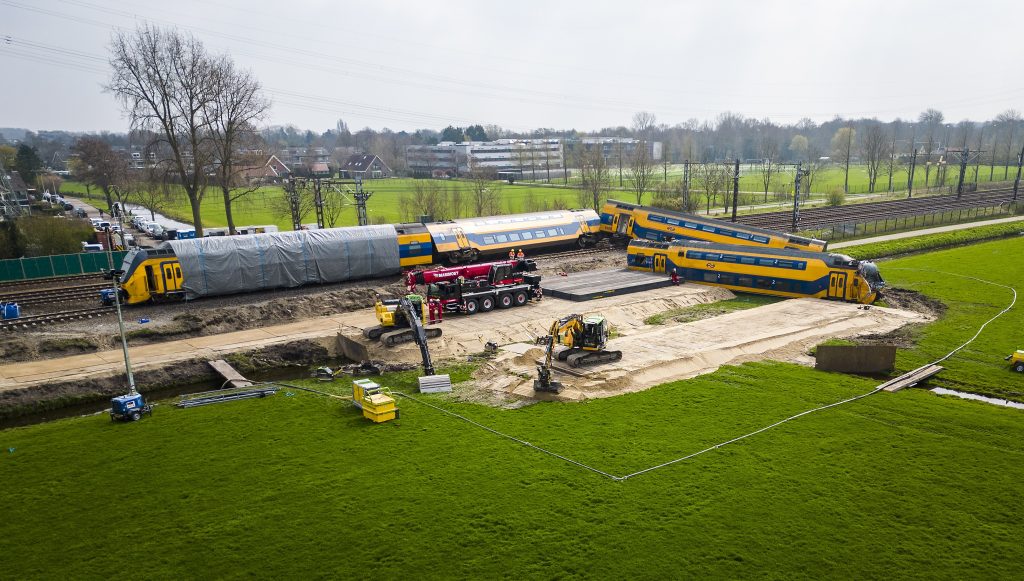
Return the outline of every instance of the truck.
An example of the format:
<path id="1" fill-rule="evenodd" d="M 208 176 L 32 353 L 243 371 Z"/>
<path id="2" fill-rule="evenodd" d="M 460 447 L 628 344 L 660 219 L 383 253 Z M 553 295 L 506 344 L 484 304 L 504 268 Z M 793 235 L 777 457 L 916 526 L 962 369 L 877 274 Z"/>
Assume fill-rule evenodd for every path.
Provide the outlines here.
<path id="1" fill-rule="evenodd" d="M 480 312 L 487 312 L 496 308 L 507 308 L 526 305 L 532 300 L 542 299 L 541 275 L 532 273 L 538 268 L 533 260 L 511 260 L 422 271 L 410 271 L 407 275 L 407 285 L 413 287 L 417 284 L 427 284 L 427 299 L 437 299 L 441 304 L 442 310 L 447 313 L 463 313 L 471 315 Z"/>

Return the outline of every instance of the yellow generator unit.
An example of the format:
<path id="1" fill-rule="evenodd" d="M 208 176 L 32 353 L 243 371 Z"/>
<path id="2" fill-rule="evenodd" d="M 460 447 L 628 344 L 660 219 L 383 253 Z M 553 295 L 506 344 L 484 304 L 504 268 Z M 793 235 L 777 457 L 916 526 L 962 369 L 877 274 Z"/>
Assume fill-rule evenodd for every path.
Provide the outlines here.
<path id="1" fill-rule="evenodd" d="M 398 418 L 399 414 L 394 398 L 386 394 L 380 385 L 368 379 L 353 380 L 353 403 L 361 409 L 364 417 L 376 423 L 380 423 Z"/>

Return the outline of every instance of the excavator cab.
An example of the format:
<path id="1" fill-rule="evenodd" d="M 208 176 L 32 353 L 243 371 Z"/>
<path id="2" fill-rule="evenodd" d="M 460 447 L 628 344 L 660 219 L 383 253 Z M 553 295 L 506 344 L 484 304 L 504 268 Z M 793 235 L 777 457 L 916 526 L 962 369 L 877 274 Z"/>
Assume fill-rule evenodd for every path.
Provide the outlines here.
<path id="1" fill-rule="evenodd" d="M 584 317 L 583 321 L 579 344 L 573 346 L 589 351 L 603 350 L 606 344 L 608 335 L 608 325 L 607 321 L 603 316 L 597 315 Z"/>

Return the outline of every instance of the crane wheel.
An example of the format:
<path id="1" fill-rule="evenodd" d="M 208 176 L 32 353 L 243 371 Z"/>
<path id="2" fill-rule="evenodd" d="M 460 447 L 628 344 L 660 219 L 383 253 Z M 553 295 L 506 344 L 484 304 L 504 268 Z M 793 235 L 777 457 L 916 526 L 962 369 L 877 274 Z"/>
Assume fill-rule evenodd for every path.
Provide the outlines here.
<path id="1" fill-rule="evenodd" d="M 483 312 L 488 312 L 494 309 L 495 305 L 495 301 L 493 297 L 489 296 L 485 296 L 480 299 L 479 303 L 480 311 Z"/>
<path id="2" fill-rule="evenodd" d="M 497 306 L 502 309 L 509 308 L 514 305 L 514 300 L 513 296 L 509 293 L 503 293 L 498 296 Z"/>
<path id="3" fill-rule="evenodd" d="M 480 306 L 478 301 L 474 299 L 470 299 L 465 302 L 464 310 L 467 315 L 471 315 L 476 314 L 480 310 Z"/>
<path id="4" fill-rule="evenodd" d="M 525 305 L 529 301 L 529 297 L 525 291 L 520 290 L 515 292 L 513 296 L 515 306 L 521 306 Z"/>

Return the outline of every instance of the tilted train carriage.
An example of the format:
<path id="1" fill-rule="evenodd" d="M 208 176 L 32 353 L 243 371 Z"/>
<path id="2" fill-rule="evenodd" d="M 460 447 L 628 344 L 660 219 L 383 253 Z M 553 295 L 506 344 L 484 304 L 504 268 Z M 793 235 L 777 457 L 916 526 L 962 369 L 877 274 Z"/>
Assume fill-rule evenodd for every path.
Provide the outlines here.
<path id="1" fill-rule="evenodd" d="M 636 239 L 664 242 L 676 239 L 688 239 L 727 244 L 738 244 L 766 248 L 783 248 L 813 251 L 824 251 L 827 247 L 827 242 L 819 240 L 675 211 L 643 206 L 610 199 L 602 208 L 600 230 L 604 235 L 621 236 Z"/>
<path id="2" fill-rule="evenodd" d="M 445 261 L 454 263 L 471 261 L 480 257 L 505 255 L 511 250 L 530 252 L 543 247 L 570 245 L 584 246 L 594 243 L 599 232 L 599 217 L 593 210 L 558 210 L 553 211 L 480 218 L 470 218 L 423 224 L 380 225 L 169 241 L 154 249 L 135 249 L 125 256 L 121 274 L 122 298 L 129 305 L 157 299 L 193 298 L 396 275 L 401 269 Z"/>
<path id="3" fill-rule="evenodd" d="M 876 265 L 868 261 L 859 261 L 841 254 L 774 248 L 760 248 L 686 240 L 663 242 L 635 240 L 628 247 L 627 264 L 630 269 L 668 274 L 675 273 L 685 281 L 724 287 L 736 291 L 784 297 L 811 297 L 869 304 L 876 300 L 884 284 Z"/>

